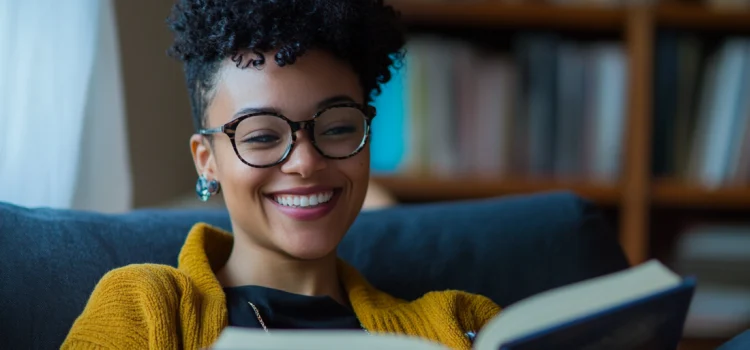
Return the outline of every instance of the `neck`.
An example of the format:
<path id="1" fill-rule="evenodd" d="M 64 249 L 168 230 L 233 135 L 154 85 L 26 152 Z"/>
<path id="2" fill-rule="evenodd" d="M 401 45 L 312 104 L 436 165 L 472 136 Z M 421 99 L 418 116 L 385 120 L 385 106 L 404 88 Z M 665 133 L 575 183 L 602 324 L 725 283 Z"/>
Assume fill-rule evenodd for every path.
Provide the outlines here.
<path id="1" fill-rule="evenodd" d="M 338 274 L 337 259 L 335 252 L 329 256 L 313 260 L 300 260 L 259 246 L 241 237 L 243 235 L 235 235 L 235 241 L 227 263 L 215 274 L 222 286 L 227 287 L 250 285 L 254 285 L 277 289 L 292 293 L 313 296 L 328 296 L 342 304 L 346 304 L 346 298 L 342 290 Z"/>

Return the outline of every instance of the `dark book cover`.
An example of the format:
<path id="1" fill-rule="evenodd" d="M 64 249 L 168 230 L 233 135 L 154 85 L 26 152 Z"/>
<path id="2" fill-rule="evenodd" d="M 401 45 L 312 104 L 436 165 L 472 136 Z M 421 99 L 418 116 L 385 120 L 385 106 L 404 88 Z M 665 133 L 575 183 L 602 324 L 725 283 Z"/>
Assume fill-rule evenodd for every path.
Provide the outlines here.
<path id="1" fill-rule="evenodd" d="M 519 339 L 500 346 L 499 350 L 556 349 L 601 350 L 624 350 L 628 349 L 657 350 L 676 349 L 681 339 L 685 321 L 695 287 L 695 278 L 686 278 L 680 285 L 662 292 L 599 312 Z"/>

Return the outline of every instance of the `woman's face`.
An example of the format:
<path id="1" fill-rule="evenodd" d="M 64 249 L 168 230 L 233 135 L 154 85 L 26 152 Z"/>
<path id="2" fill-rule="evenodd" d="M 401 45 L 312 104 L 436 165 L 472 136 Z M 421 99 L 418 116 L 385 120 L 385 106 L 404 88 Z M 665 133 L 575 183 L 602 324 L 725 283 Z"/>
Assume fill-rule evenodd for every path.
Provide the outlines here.
<path id="1" fill-rule="evenodd" d="M 243 163 L 237 156 L 227 135 L 217 134 L 213 136 L 213 145 L 195 134 L 190 142 L 198 172 L 209 178 L 220 182 L 224 199 L 231 217 L 236 238 L 235 245 L 253 245 L 272 250 L 292 258 L 305 260 L 323 258 L 335 253 L 336 247 L 360 211 L 367 191 L 369 176 L 370 151 L 368 145 L 356 155 L 346 159 L 335 160 L 326 158 L 317 152 L 305 131 L 298 131 L 296 144 L 284 163 L 268 168 L 253 168 Z M 266 53 L 266 64 L 260 69 L 251 68 L 238 69 L 233 61 L 226 60 L 219 71 L 214 95 L 207 109 L 207 128 L 219 127 L 235 118 L 239 111 L 250 108 L 275 110 L 293 121 L 309 120 L 321 107 L 343 101 L 363 103 L 363 92 L 356 74 L 347 64 L 322 51 L 309 51 L 293 64 L 281 68 L 272 61 L 273 53 Z M 320 201 L 330 198 L 328 202 L 307 208 L 296 208 L 283 205 L 277 201 L 310 201 L 313 196 Z"/>

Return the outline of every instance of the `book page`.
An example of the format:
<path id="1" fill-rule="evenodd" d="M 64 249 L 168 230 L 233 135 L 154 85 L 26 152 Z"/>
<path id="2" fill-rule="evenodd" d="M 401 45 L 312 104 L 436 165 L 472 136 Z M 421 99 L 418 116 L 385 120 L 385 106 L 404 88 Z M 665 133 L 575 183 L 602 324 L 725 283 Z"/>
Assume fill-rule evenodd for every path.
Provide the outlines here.
<path id="1" fill-rule="evenodd" d="M 263 330 L 234 327 L 226 327 L 211 349 L 218 350 L 312 350 L 346 349 L 369 350 L 379 350 L 383 349 L 396 350 L 450 350 L 440 344 L 414 337 L 386 334 L 370 334 L 360 331 L 297 330 L 274 330 L 267 334 Z"/>
<path id="2" fill-rule="evenodd" d="M 623 271 L 565 286 L 535 295 L 508 307 L 486 325 L 478 335 L 475 347 L 480 350 L 495 349 L 501 344 L 554 326 L 581 317 L 679 285 L 682 279 L 658 262 L 654 260 Z"/>

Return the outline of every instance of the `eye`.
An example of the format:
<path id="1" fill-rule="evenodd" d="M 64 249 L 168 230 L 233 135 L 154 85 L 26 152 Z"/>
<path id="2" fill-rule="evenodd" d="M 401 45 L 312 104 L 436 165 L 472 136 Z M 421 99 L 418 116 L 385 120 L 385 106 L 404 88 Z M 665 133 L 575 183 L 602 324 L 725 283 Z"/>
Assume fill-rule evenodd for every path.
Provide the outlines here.
<path id="1" fill-rule="evenodd" d="M 351 126 L 337 126 L 328 129 L 321 135 L 338 135 L 357 132 L 356 131 L 357 127 Z"/>
<path id="2" fill-rule="evenodd" d="M 272 143 L 277 142 L 280 138 L 276 135 L 268 134 L 264 134 L 266 135 L 262 135 L 252 136 L 248 137 L 243 140 L 244 143 Z"/>

